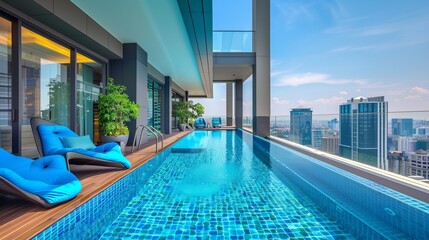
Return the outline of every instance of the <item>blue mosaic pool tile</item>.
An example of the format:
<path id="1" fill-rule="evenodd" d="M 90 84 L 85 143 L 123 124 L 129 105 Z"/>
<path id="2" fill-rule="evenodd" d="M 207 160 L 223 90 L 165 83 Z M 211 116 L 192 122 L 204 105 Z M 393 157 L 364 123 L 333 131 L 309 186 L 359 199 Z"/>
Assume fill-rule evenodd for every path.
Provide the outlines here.
<path id="1" fill-rule="evenodd" d="M 300 179 L 295 179 L 294 183 L 300 185 L 300 189 L 302 190 L 326 211 L 332 217 L 338 216 L 333 210 L 338 205 L 343 205 L 346 214 L 353 214 L 351 218 L 339 216 L 338 222 L 348 228 L 352 226 L 356 226 L 355 235 L 361 232 L 365 232 L 374 238 L 373 234 L 380 234 L 381 238 L 385 237 L 393 239 L 407 239 L 408 237 L 418 239 L 429 239 L 429 205 L 420 201 L 373 182 L 350 173 L 300 153 L 283 147 L 277 144 L 268 142 L 264 139 L 257 137 L 253 137 L 253 141 L 257 143 L 263 143 L 259 147 L 259 151 L 266 151 L 270 156 L 271 165 L 275 165 L 276 170 L 272 171 L 278 175 L 284 174 L 284 172 L 292 172 L 297 175 Z M 364 226 L 359 227 L 359 223 L 366 225 L 366 231 L 361 231 Z M 284 170 L 279 171 L 280 167 Z M 353 227 L 349 228 L 353 231 Z"/>
<path id="2" fill-rule="evenodd" d="M 164 163 L 145 185 L 139 195 L 135 197 L 103 235 L 100 239 L 135 238 L 146 236 L 153 236 L 167 239 L 172 236 L 185 239 L 285 239 L 290 238 L 301 239 L 335 239 L 337 235 L 347 239 L 353 239 L 351 235 L 343 231 L 336 223 L 331 221 L 307 198 L 303 197 L 297 201 L 294 193 L 289 189 L 256 158 L 239 142 L 234 143 L 234 151 L 218 151 L 219 147 L 215 145 L 226 143 L 211 141 L 212 148 L 206 150 L 205 154 L 172 154 L 168 156 Z M 242 168 L 247 165 L 247 169 Z"/>
<path id="3" fill-rule="evenodd" d="M 179 153 L 171 154 L 168 150 L 138 169 L 132 172 L 115 184 L 40 234 L 36 239 L 248 239 L 401 239 L 428 239 L 428 219 L 429 205 L 304 155 L 243 132 L 217 132 L 209 133 L 213 135 L 207 150 L 201 153 Z"/>

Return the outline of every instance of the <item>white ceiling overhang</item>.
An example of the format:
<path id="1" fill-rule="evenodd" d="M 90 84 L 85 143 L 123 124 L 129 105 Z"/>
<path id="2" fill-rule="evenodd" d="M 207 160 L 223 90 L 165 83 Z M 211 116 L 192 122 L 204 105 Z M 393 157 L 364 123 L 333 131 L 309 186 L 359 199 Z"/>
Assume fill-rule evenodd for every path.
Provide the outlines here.
<path id="1" fill-rule="evenodd" d="M 120 41 L 123 43 L 138 43 L 148 54 L 148 61 L 164 75 L 172 77 L 174 82 L 187 91 L 188 91 L 190 96 L 194 95 L 205 96 L 212 95 L 206 91 L 212 89 L 203 79 L 207 74 L 201 73 L 200 60 L 196 55 L 188 34 L 189 30 L 185 24 L 177 1 L 171 0 L 127 0 L 123 1 L 113 0 L 73 0 L 71 1 Z"/>

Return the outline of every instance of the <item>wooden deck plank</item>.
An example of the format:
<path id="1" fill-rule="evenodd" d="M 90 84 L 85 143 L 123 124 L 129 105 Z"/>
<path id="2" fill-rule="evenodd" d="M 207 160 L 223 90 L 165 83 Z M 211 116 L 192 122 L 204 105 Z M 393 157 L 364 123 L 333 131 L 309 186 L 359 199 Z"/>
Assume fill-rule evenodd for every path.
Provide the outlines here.
<path id="1" fill-rule="evenodd" d="M 72 166 L 71 170 L 80 180 L 82 184 L 82 191 L 76 198 L 68 202 L 50 209 L 45 209 L 34 204 L 15 198 L 4 196 L 0 196 L 0 239 L 27 239 L 35 236 L 42 231 L 102 191 L 146 162 L 155 155 L 155 142 L 152 140 L 142 146 L 138 152 L 128 154 L 127 157 L 132 163 L 132 168 L 127 170 L 119 170 L 105 167 L 87 166 Z M 164 148 L 170 145 L 190 132 L 176 132 L 165 137 L 164 144 Z"/>

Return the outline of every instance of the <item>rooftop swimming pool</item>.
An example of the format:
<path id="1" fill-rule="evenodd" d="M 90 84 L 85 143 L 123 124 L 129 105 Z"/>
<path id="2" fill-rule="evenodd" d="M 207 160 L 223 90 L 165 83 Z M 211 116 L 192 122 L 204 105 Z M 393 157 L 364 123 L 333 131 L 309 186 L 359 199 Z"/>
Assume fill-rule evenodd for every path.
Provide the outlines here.
<path id="1" fill-rule="evenodd" d="M 131 239 L 341 239 L 429 239 L 429 204 L 422 202 L 310 157 L 240 130 L 234 131 L 195 131 L 161 153 L 38 235 L 34 239 Z"/>

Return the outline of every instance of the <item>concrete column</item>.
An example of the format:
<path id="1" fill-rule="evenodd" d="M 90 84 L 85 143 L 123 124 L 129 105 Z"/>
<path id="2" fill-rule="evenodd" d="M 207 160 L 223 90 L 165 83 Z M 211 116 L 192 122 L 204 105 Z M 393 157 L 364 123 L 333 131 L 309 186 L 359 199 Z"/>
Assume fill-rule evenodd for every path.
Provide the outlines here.
<path id="1" fill-rule="evenodd" d="M 228 126 L 232 126 L 233 124 L 233 83 L 226 83 L 226 122 L 227 120 L 226 125 Z"/>
<path id="2" fill-rule="evenodd" d="M 146 125 L 148 116 L 147 96 L 148 92 L 147 87 L 147 69 L 148 65 L 147 58 L 147 54 L 137 43 L 127 43 L 123 45 L 123 59 L 110 61 L 110 76 L 114 78 L 115 83 L 124 85 L 128 88 L 126 91 L 130 98 L 130 99 L 140 105 L 139 118 L 135 120 L 133 119 L 127 125 L 130 131 L 130 136 L 128 141 L 128 145 L 132 145 L 135 131 L 138 125 Z M 147 142 L 147 134 L 143 133 L 142 143 Z"/>
<path id="3" fill-rule="evenodd" d="M 162 115 L 162 132 L 165 134 L 171 134 L 172 128 L 172 84 L 173 84 L 172 80 L 170 76 L 166 76 L 165 79 L 165 84 L 163 85 L 162 108 L 163 106 Z"/>
<path id="4" fill-rule="evenodd" d="M 270 0 L 253 0 L 253 50 L 256 55 L 256 63 L 253 67 L 253 133 L 260 136 L 265 137 L 270 135 L 270 98 L 271 100 L 270 91 Z"/>
<path id="5" fill-rule="evenodd" d="M 242 128 L 243 126 L 243 80 L 240 79 L 235 81 L 235 124 L 236 128 Z"/>

